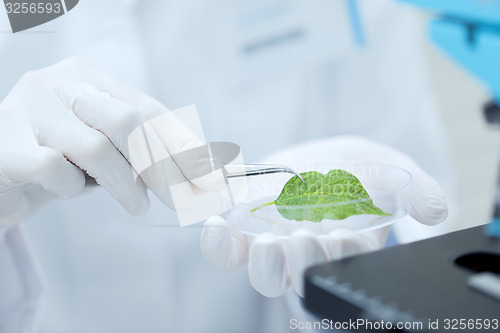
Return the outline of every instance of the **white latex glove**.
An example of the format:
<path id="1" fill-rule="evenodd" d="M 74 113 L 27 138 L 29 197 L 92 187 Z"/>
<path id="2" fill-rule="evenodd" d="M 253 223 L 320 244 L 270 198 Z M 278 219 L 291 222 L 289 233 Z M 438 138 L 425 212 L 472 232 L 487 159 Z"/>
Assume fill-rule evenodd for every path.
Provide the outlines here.
<path id="1" fill-rule="evenodd" d="M 168 109 L 156 100 L 76 58 L 71 58 L 45 69 L 29 72 L 23 75 L 0 105 L 0 229 L 18 221 L 39 204 L 54 195 L 63 198 L 77 195 L 84 189 L 87 174 L 108 191 L 131 214 L 142 214 L 149 208 L 146 186 L 140 178 L 136 181 L 129 160 L 128 139 L 131 132 L 146 121 L 161 115 L 161 128 L 154 128 L 161 142 L 171 155 L 202 144 Z M 202 180 L 194 185 L 188 181 L 177 191 L 188 209 L 197 186 L 206 191 L 226 185 Z M 154 192 L 164 203 L 170 203 L 170 194 L 158 190 Z"/>
<path id="2" fill-rule="evenodd" d="M 279 239 L 269 234 L 260 235 L 253 239 L 228 227 L 226 221 L 218 216 L 209 218 L 204 226 L 201 237 L 201 247 L 203 255 L 216 268 L 223 271 L 231 271 L 241 267 L 248 266 L 249 279 L 252 286 L 263 295 L 273 297 L 282 295 L 291 284 L 299 295 L 303 296 L 303 274 L 305 269 L 317 263 L 339 259 L 349 256 L 376 250 L 384 246 L 389 229 L 388 227 L 373 231 L 357 233 L 347 230 L 336 230 L 327 235 L 316 236 L 304 230 L 297 231 L 287 240 Z M 423 171 L 410 157 L 392 148 L 356 137 L 344 136 L 323 140 L 311 141 L 290 147 L 270 156 L 266 162 L 287 165 L 300 170 L 313 170 L 315 165 L 344 164 L 353 165 L 367 161 L 388 164 L 401 167 L 412 174 L 413 180 L 409 188 L 408 196 L 411 207 L 410 214 L 416 220 L 426 225 L 432 225 L 442 222 L 446 217 L 448 212 L 446 199 L 438 183 Z"/>

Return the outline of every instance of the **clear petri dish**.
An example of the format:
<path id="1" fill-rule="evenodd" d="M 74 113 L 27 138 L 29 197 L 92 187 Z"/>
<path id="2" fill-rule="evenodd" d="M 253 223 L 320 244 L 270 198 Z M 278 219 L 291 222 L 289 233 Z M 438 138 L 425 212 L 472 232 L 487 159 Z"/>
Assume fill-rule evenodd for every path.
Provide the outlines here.
<path id="1" fill-rule="evenodd" d="M 363 232 L 380 228 L 390 225 L 408 214 L 409 204 L 407 197 L 408 188 L 412 179 L 411 173 L 397 166 L 369 163 L 352 165 L 345 169 L 355 175 L 369 194 L 374 205 L 391 215 L 384 216 L 367 214 L 354 215 L 341 220 L 324 219 L 320 222 L 290 220 L 282 216 L 275 205 L 268 205 L 252 212 L 255 208 L 267 203 L 273 202 L 279 195 L 284 182 L 279 186 L 274 186 L 274 193 L 268 193 L 257 199 L 240 203 L 229 213 L 227 220 L 229 227 L 250 236 L 254 236 L 264 233 L 270 233 L 278 237 L 288 237 L 294 232 L 300 229 L 305 229 L 317 235 L 325 235 L 336 229 L 348 229 L 358 232 Z M 300 206 L 301 207 L 287 207 L 287 209 L 320 209 L 326 206 L 335 206 L 340 209 L 342 205 L 358 204 L 359 200 L 338 203 Z M 249 188 L 255 188 L 252 183 L 262 184 L 262 180 L 254 180 L 248 176 Z"/>

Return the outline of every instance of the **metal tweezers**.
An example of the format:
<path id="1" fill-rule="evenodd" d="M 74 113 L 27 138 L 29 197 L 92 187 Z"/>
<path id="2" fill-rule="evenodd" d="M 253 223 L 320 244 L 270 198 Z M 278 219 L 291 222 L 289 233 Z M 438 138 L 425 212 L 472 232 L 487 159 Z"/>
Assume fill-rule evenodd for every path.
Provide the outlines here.
<path id="1" fill-rule="evenodd" d="M 267 164 L 255 164 L 237 165 L 229 164 L 224 167 L 226 173 L 226 177 L 231 178 L 249 176 L 268 174 L 277 173 L 290 173 L 296 176 L 305 184 L 305 182 L 299 174 L 289 167 L 281 165 Z"/>

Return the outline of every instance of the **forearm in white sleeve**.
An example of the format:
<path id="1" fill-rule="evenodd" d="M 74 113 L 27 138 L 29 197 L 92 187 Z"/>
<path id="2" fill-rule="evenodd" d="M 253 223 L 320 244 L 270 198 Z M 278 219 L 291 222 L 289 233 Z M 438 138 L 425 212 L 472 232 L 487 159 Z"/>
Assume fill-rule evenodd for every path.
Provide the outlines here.
<path id="1" fill-rule="evenodd" d="M 43 285 L 40 272 L 34 258 L 29 244 L 21 226 L 16 226 L 0 236 L 0 332 L 7 333 L 28 333 L 35 332 L 36 328 L 36 323 L 43 292 Z"/>

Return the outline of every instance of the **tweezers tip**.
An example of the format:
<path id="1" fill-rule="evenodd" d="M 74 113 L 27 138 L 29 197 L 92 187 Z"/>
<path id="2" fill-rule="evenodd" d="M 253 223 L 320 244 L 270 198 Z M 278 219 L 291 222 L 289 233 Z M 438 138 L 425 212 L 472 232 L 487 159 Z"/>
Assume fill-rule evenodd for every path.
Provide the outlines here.
<path id="1" fill-rule="evenodd" d="M 296 173 L 295 175 L 300 179 L 303 184 L 306 184 L 304 180 L 300 174 Z"/>

